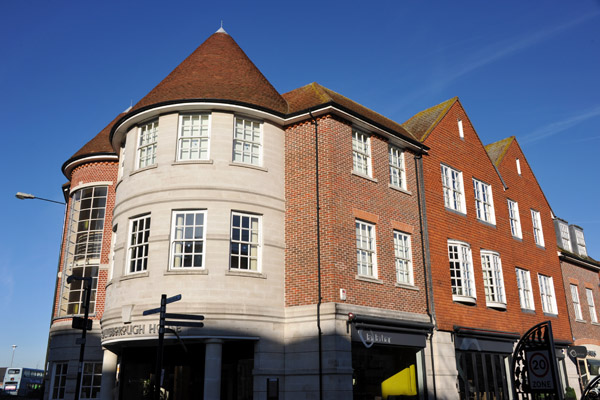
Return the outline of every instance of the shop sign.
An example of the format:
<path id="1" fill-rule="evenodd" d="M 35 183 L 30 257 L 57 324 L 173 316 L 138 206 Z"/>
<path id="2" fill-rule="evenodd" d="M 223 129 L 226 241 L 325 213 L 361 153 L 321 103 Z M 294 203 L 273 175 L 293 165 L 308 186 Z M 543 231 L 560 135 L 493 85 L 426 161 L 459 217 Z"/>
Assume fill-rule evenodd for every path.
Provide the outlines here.
<path id="1" fill-rule="evenodd" d="M 361 342 L 368 348 L 376 344 L 379 345 L 390 345 L 416 347 L 425 347 L 425 340 L 426 336 L 422 334 L 385 331 L 377 330 L 366 328 L 362 328 L 355 329 L 353 326 L 352 333 L 352 340 Z"/>
<path id="2" fill-rule="evenodd" d="M 584 346 L 570 346 L 567 351 L 569 355 L 573 358 L 586 358 L 588 352 L 586 347 Z"/>
<path id="3" fill-rule="evenodd" d="M 119 327 L 110 328 L 106 328 L 102 329 L 101 334 L 101 339 L 104 340 L 113 338 L 118 337 L 133 336 L 154 335 L 158 334 L 159 323 L 153 323 L 151 324 L 133 324 L 123 325 Z M 169 327 L 178 333 L 182 332 L 181 331 L 181 327 L 177 326 Z"/>

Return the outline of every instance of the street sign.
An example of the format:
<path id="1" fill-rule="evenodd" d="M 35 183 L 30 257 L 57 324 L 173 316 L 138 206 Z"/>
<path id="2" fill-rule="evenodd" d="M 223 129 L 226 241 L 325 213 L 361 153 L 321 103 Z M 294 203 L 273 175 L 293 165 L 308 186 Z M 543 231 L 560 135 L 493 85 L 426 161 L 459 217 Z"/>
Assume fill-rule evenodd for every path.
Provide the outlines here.
<path id="1" fill-rule="evenodd" d="M 182 296 L 179 294 L 166 299 L 165 300 L 165 305 L 171 303 L 181 300 Z M 161 307 L 153 309 L 147 310 L 143 311 L 143 316 L 162 312 L 161 311 Z"/>
<path id="2" fill-rule="evenodd" d="M 165 318 L 178 319 L 199 320 L 204 320 L 204 316 L 202 315 L 179 314 L 174 313 L 165 313 Z"/>
<path id="3" fill-rule="evenodd" d="M 549 391 L 554 389 L 554 381 L 551 369 L 551 360 L 549 351 L 545 350 L 536 350 L 534 351 L 526 351 L 526 358 L 528 366 L 529 376 L 529 382 L 530 388 L 534 391 Z"/>
<path id="4" fill-rule="evenodd" d="M 205 325 L 201 322 L 197 322 L 177 321 L 169 321 L 165 320 L 165 325 L 168 326 L 173 326 L 192 327 L 196 327 L 201 328 Z"/>

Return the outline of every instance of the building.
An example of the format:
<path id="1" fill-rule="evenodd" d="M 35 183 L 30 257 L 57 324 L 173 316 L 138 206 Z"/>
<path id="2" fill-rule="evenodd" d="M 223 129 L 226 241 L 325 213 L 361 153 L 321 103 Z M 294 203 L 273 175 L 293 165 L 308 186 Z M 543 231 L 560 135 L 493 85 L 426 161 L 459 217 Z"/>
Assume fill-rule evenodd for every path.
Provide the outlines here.
<path id="1" fill-rule="evenodd" d="M 511 355 L 518 339 L 531 327 L 546 320 L 551 320 L 557 351 L 561 356 L 563 388 L 566 387 L 563 350 L 571 341 L 567 310 L 553 235 L 552 211 L 515 139 L 511 137 L 484 147 L 457 97 L 415 115 L 402 125 L 431 149 L 423 160 L 429 250 L 436 324 L 433 347 L 437 393 L 445 398 L 468 398 L 475 396 L 508 398 L 512 392 L 510 364 Z"/>
<path id="2" fill-rule="evenodd" d="M 576 225 L 569 225 L 567 221 L 555 217 L 554 222 L 563 277 L 563 281 L 572 333 L 573 342 L 574 346 L 584 346 L 577 351 L 570 351 L 567 363 L 571 385 L 580 398 L 581 392 L 594 377 L 599 375 L 600 361 L 600 325 L 596 306 L 600 301 L 599 289 L 600 285 L 599 273 L 600 269 L 600 263 L 589 256 L 582 228 Z"/>
<path id="3" fill-rule="evenodd" d="M 73 315 L 83 315 L 82 305 L 85 304 L 85 292 L 83 282 L 78 279 L 71 284 L 67 283 L 67 276 L 92 278 L 89 315 L 93 322 L 92 329 L 87 335 L 85 363 L 83 367 L 84 384 L 81 392 L 93 396 L 98 393 L 103 357 L 100 341 L 100 321 L 104 313 L 106 288 L 109 277 L 109 265 L 112 235 L 112 213 L 115 202 L 115 189 L 117 182 L 118 157 L 108 142 L 108 135 L 115 120 L 63 164 L 62 170 L 69 182 L 63 186 L 63 193 L 67 202 L 67 207 L 57 282 L 54 312 L 49 336 L 48 361 L 49 366 L 45 386 L 45 398 L 71 398 L 75 390 L 80 348 L 76 343 L 82 332 L 71 328 Z"/>
<path id="4" fill-rule="evenodd" d="M 220 28 L 134 106 L 122 113 L 63 165 L 67 209 L 54 315 L 50 333 L 47 399 L 72 398 L 76 389 L 80 331 L 71 328 L 72 317 L 81 315 L 85 291 L 81 281 L 66 283 L 69 276 L 92 278 L 91 330 L 88 334 L 81 397 L 132 399 L 149 397 L 156 374 L 158 315 L 143 313 L 158 307 L 163 294 L 182 298 L 167 305 L 167 313 L 205 316 L 204 328 L 172 325 L 165 339 L 162 386 L 169 399 L 239 399 L 372 398 L 388 393 L 416 398 L 465 398 L 475 394 L 509 397 L 512 379 L 507 362 L 517 340 L 529 327 L 551 318 L 559 355 L 572 340 L 556 245 L 551 210 L 514 137 L 483 147 L 457 97 L 422 112 L 401 125 L 315 82 L 280 95 L 227 33 Z"/>
<path id="5" fill-rule="evenodd" d="M 82 394 L 104 398 L 139 399 L 151 392 L 157 344 L 157 315 L 143 315 L 143 311 L 158 307 L 162 294 L 183 296 L 181 301 L 168 305 L 168 312 L 206 316 L 204 328 L 177 327 L 165 340 L 163 385 L 171 398 L 263 398 L 274 394 L 287 399 L 311 397 L 337 398 L 379 391 L 381 380 L 403 371 L 408 392 L 426 396 L 425 346 L 432 325 L 428 311 L 419 210 L 419 159 L 426 148 L 399 124 L 315 83 L 280 96 L 227 33 L 221 29 L 207 40 L 137 104 L 119 116 L 64 164 L 68 209 L 55 312 L 50 333 L 48 398 L 68 398 L 74 394 L 79 346 L 73 346 L 81 331 L 71 329 L 71 317 L 82 314 L 83 286 L 65 283 L 69 275 L 93 278 L 91 314 L 94 324 L 86 348 Z M 316 172 L 318 169 L 320 215 L 317 219 Z"/>

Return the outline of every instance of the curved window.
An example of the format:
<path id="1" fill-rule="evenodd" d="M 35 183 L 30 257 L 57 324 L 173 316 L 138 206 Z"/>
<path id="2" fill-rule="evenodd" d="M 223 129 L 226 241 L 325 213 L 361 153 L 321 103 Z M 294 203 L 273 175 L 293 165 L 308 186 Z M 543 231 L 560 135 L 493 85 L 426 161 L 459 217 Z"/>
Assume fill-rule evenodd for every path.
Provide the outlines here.
<path id="1" fill-rule="evenodd" d="M 235 123 L 233 146 L 233 162 L 248 164 L 258 166 L 262 164 L 261 156 L 262 150 L 262 125 L 260 122 L 242 118 L 236 116 Z"/>
<path id="2" fill-rule="evenodd" d="M 455 241 L 448 241 L 448 247 L 450 270 L 453 299 L 456 301 L 474 302 L 476 297 L 471 251 L 470 246 L 466 243 Z"/>
<path id="3" fill-rule="evenodd" d="M 196 115 L 181 115 L 178 137 L 177 161 L 198 160 L 208 160 L 209 156 L 209 115 L 202 114 Z"/>
<path id="4" fill-rule="evenodd" d="M 204 246 L 205 234 L 206 212 L 202 211 L 188 210 L 190 211 L 174 211 L 173 216 L 171 236 L 171 269 L 190 268 L 204 268 Z"/>
<path id="5" fill-rule="evenodd" d="M 95 310 L 95 301 L 98 275 L 101 253 L 107 194 L 107 187 L 100 186 L 80 189 L 73 194 L 71 204 L 66 241 L 66 248 L 63 269 L 63 285 L 59 312 L 61 316 L 85 313 L 83 309 L 85 297 L 84 281 L 74 279 L 70 284 L 66 283 L 67 277 L 71 275 L 78 277 L 92 277 L 92 288 L 89 313 L 92 314 Z"/>

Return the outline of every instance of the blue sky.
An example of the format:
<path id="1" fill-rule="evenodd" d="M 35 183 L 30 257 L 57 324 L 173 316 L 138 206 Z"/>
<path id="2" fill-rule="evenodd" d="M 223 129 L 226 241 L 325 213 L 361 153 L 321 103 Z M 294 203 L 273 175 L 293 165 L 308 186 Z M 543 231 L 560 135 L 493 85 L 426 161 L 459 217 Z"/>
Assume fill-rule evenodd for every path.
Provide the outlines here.
<path id="1" fill-rule="evenodd" d="M 63 206 L 39 201 L 18 201 L 13 195 L 20 190 L 60 201 L 64 178 L 59 167 L 118 114 L 147 93 L 223 23 L 224 27 L 281 94 L 315 81 L 399 122 L 454 96 L 459 96 L 484 145 L 515 134 L 556 216 L 583 227 L 590 255 L 600 260 L 600 180 L 597 159 L 600 152 L 600 1 L 577 1 L 427 2 L 423 1 L 339 2 L 190 1 L 154 2 L 4 0 L 0 6 L 0 132 L 5 145 L 2 166 L 4 184 L 0 198 L 0 221 L 3 227 L 0 246 L 0 366 L 10 365 L 13 344 L 17 344 L 14 366 L 42 367 L 44 362 L 64 212 Z"/>

